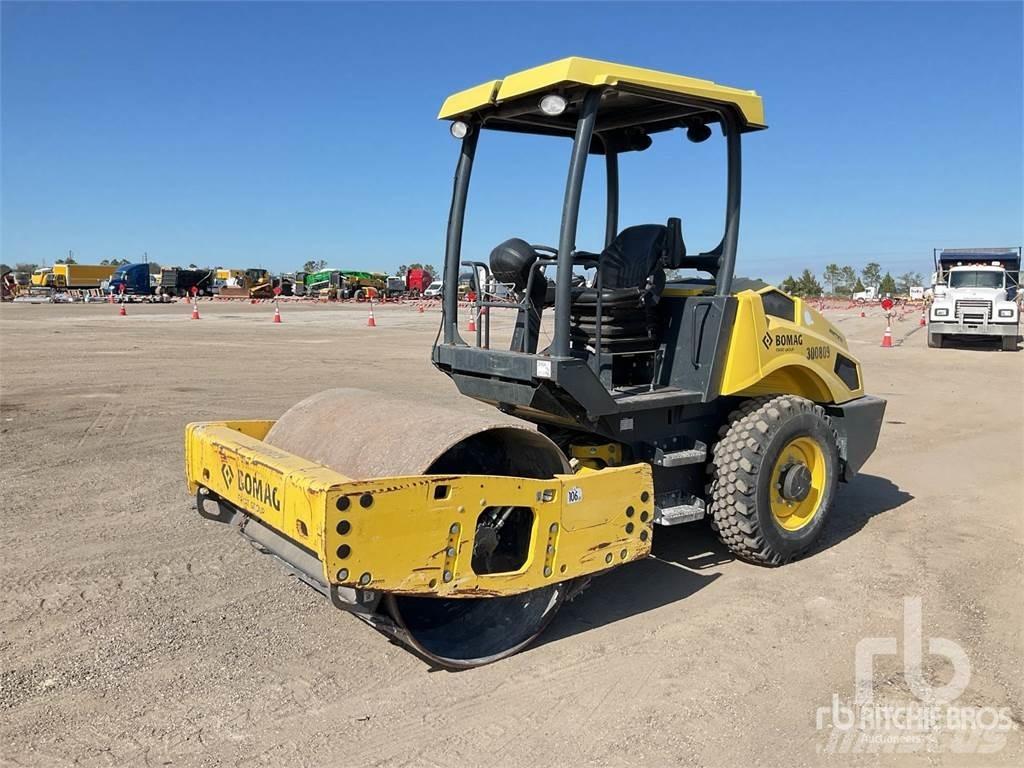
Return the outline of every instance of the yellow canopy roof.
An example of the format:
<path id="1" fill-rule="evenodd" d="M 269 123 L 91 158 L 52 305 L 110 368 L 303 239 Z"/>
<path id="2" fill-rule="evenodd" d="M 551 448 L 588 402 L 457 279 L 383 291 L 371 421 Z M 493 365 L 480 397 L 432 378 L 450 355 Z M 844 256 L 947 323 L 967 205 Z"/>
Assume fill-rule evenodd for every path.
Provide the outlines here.
<path id="1" fill-rule="evenodd" d="M 762 99 L 755 91 L 723 86 L 711 81 L 585 58 L 569 57 L 510 75 L 501 80 L 493 80 L 453 94 L 446 99 L 438 115 L 439 119 L 453 119 L 493 105 L 566 84 L 615 87 L 624 84 L 690 96 L 705 100 L 733 105 L 739 110 L 749 129 L 766 127 Z"/>

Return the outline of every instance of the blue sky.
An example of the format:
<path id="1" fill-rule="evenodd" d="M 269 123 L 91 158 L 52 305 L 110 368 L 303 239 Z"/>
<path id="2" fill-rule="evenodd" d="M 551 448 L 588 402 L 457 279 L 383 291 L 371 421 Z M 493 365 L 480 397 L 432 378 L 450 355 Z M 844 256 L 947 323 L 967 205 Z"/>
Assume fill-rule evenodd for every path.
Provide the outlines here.
<path id="1" fill-rule="evenodd" d="M 435 114 L 447 93 L 566 55 L 590 56 L 696 76 L 761 92 L 770 129 L 747 137 L 739 272 L 771 279 L 831 261 L 860 266 L 873 259 L 894 272 L 930 270 L 932 247 L 1022 243 L 1023 6 L 1019 3 L 775 4 L 245 4 L 41 4 L 2 4 L 2 209 L 0 241 L 3 262 L 52 262 L 72 249 L 80 262 L 149 256 L 164 264 L 201 264 L 293 270 L 308 259 L 324 259 L 334 266 L 388 270 L 411 261 L 440 264 L 456 146 Z M 569 149 L 565 141 L 500 136 L 482 139 L 469 216 L 465 256 L 485 257 L 491 246 L 514 234 L 536 242 L 555 242 Z M 721 230 L 721 147 L 668 141 L 624 162 L 623 225 L 681 215 L 690 249 L 708 246 Z M 590 175 L 579 245 L 600 245 L 600 177 Z"/>

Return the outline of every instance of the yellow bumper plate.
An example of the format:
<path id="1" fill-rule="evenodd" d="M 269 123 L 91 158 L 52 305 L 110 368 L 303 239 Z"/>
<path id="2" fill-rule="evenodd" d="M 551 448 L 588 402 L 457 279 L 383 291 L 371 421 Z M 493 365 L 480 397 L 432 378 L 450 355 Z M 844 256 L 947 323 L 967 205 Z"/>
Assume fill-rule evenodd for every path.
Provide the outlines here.
<path id="1" fill-rule="evenodd" d="M 325 583 L 392 593 L 462 597 L 508 595 L 529 591 L 551 583 L 587 575 L 648 556 L 652 542 L 653 488 L 650 466 L 642 463 L 544 479 L 462 475 L 396 477 L 356 480 L 262 442 L 274 421 L 197 422 L 187 426 L 185 446 L 187 481 L 192 494 L 202 487 L 315 554 L 322 564 Z M 478 516 L 496 507 L 528 508 L 532 526 L 523 564 L 516 571 L 476 574 L 471 565 Z"/>

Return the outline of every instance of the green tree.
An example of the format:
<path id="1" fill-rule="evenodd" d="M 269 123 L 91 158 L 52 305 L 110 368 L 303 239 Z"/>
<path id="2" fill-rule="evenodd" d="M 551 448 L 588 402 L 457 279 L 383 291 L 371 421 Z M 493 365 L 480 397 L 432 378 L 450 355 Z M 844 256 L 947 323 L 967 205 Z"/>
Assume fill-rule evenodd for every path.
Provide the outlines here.
<path id="1" fill-rule="evenodd" d="M 840 282 L 841 278 L 841 269 L 836 263 L 830 263 L 825 266 L 823 274 L 823 279 L 829 286 L 829 292 L 834 294 L 836 284 Z"/>
<path id="2" fill-rule="evenodd" d="M 838 291 L 843 295 L 848 296 L 852 294 L 855 285 L 858 281 L 856 272 L 852 266 L 843 266 L 840 271 L 840 281 L 841 285 Z"/>
<path id="3" fill-rule="evenodd" d="M 395 274 L 399 276 L 403 276 L 403 277 L 407 274 L 409 267 L 404 264 L 399 265 Z"/>
<path id="4" fill-rule="evenodd" d="M 874 262 L 870 262 L 861 270 L 861 275 L 864 285 L 870 287 L 875 286 L 879 286 L 881 279 L 881 269 L 880 264 Z"/>
<path id="5" fill-rule="evenodd" d="M 822 287 L 813 274 L 809 269 L 805 269 L 799 278 L 795 278 L 791 275 L 782 280 L 779 286 L 782 290 L 790 295 L 803 297 L 810 296 L 818 296 L 822 295 L 823 291 Z"/>
<path id="6" fill-rule="evenodd" d="M 895 281 L 889 272 L 886 272 L 879 282 L 879 292 L 882 296 L 889 295 L 893 295 L 897 293 L 897 286 Z"/>
<path id="7" fill-rule="evenodd" d="M 823 293 L 823 288 L 809 269 L 805 269 L 798 280 L 798 287 L 800 291 L 799 295 L 804 296 L 821 296 Z"/>
<path id="8" fill-rule="evenodd" d="M 307 273 L 313 273 L 318 272 L 326 268 L 327 264 L 326 260 L 310 260 L 304 263 L 302 270 Z"/>
<path id="9" fill-rule="evenodd" d="M 34 263 L 16 263 L 14 270 L 17 273 L 30 275 L 38 268 L 38 264 Z"/>
<path id="10" fill-rule="evenodd" d="M 861 280 L 858 278 L 853 288 L 853 292 L 861 292 L 865 291 L 865 287 Z"/>
<path id="11" fill-rule="evenodd" d="M 441 275 L 435 266 L 428 264 L 421 268 L 426 270 L 434 279 L 438 279 Z"/>
<path id="12" fill-rule="evenodd" d="M 913 286 L 921 286 L 924 280 L 923 276 L 917 272 L 908 272 L 901 275 L 897 279 L 897 287 L 900 293 L 905 294 L 909 294 L 909 289 Z"/>

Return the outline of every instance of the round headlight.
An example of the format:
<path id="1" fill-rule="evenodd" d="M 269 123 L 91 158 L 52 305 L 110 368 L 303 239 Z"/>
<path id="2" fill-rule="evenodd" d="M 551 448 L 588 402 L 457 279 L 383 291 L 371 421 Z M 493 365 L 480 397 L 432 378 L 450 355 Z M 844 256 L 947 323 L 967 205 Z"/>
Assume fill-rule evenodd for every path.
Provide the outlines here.
<path id="1" fill-rule="evenodd" d="M 563 96 L 556 94 L 547 94 L 540 101 L 539 106 L 542 112 L 551 116 L 556 116 L 562 114 L 565 110 L 567 106 L 567 101 Z"/>
<path id="2" fill-rule="evenodd" d="M 450 127 L 450 132 L 453 137 L 457 139 L 463 139 L 469 134 L 470 130 L 469 126 L 466 122 L 460 121 L 454 121 Z"/>

